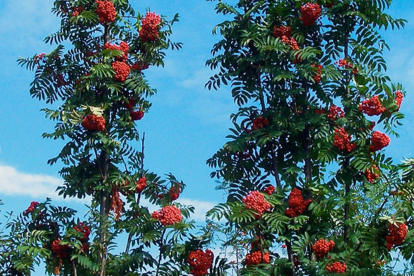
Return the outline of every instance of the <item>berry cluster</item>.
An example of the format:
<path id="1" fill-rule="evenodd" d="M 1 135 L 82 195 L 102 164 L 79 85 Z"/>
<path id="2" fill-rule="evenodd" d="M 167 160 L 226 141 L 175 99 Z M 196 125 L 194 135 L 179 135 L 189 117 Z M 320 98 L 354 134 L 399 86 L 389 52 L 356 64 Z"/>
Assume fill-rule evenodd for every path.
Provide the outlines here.
<path id="1" fill-rule="evenodd" d="M 321 9 L 320 5 L 316 3 L 315 4 L 309 3 L 304 4 L 306 5 L 301 6 L 301 15 L 302 15 L 300 19 L 302 20 L 305 26 L 311 26 L 315 24 L 315 23 L 321 15 Z"/>
<path id="2" fill-rule="evenodd" d="M 128 58 L 129 44 L 123 41 L 122 41 L 119 46 L 114 44 L 106 43 L 105 42 L 104 49 L 108 49 L 114 51 L 122 51 L 123 53 L 119 55 L 115 58 L 118 61 L 125 62 Z"/>
<path id="3" fill-rule="evenodd" d="M 269 202 L 267 202 L 263 194 L 258 191 L 251 191 L 250 193 L 245 196 L 242 200 L 242 201 L 246 206 L 247 209 L 250 209 L 255 211 L 259 214 L 254 217 L 259 218 L 260 218 L 263 213 L 271 208 L 271 206 Z"/>
<path id="4" fill-rule="evenodd" d="M 182 217 L 180 209 L 174 206 L 165 206 L 158 212 L 159 211 L 154 211 L 151 216 L 151 217 L 160 221 L 162 225 L 166 226 L 168 225 L 172 225 L 181 221 Z"/>
<path id="5" fill-rule="evenodd" d="M 365 173 L 364 174 L 368 181 L 368 182 L 373 183 L 374 183 L 376 179 L 380 176 L 380 172 L 378 167 L 376 166 L 378 165 L 373 164 L 370 168 L 366 169 Z"/>
<path id="6" fill-rule="evenodd" d="M 130 71 L 130 67 L 124 62 L 117 61 L 113 61 L 111 65 L 115 73 L 114 79 L 118 81 L 123 82 L 126 80 L 129 75 Z"/>
<path id="7" fill-rule="evenodd" d="M 375 131 L 372 135 L 371 142 L 371 146 L 370 144 L 369 149 L 372 153 L 373 152 L 380 150 L 389 145 L 390 141 L 390 140 L 389 136 L 381 132 L 377 131 Z"/>
<path id="8" fill-rule="evenodd" d="M 353 143 L 351 143 L 351 136 L 347 133 L 343 127 L 342 127 L 335 130 L 334 142 L 333 145 L 338 148 L 338 149 L 346 152 L 350 152 L 355 149 L 356 145 Z"/>
<path id="9" fill-rule="evenodd" d="M 335 105 L 333 105 L 329 108 L 329 112 L 327 116 L 331 121 L 333 121 L 342 117 L 345 117 L 345 114 L 343 110 L 339 107 Z M 315 111 L 316 113 L 316 110 Z M 324 110 L 323 111 L 324 113 Z"/>
<path id="10" fill-rule="evenodd" d="M 338 59 L 340 60 L 334 63 L 339 67 L 349 68 L 353 68 L 353 64 L 344 59 Z"/>
<path id="11" fill-rule="evenodd" d="M 102 24 L 112 22 L 114 21 L 116 17 L 116 13 L 114 5 L 112 1 L 107 0 L 103 1 L 97 0 L 96 3 L 97 3 L 97 7 L 96 12 L 99 18 L 100 23 Z"/>
<path id="12" fill-rule="evenodd" d="M 141 28 L 139 31 L 139 36 L 143 42 L 149 42 L 156 41 L 159 37 L 159 32 L 161 20 L 160 16 L 156 14 L 153 12 L 147 12 L 145 17 L 141 20 L 142 24 Z"/>
<path id="13" fill-rule="evenodd" d="M 186 261 L 190 264 L 191 268 L 191 273 L 195 276 L 201 276 L 207 274 L 207 270 L 211 267 L 213 260 L 213 253 L 212 251 L 207 249 L 204 253 L 202 250 L 191 251 Z"/>
<path id="14" fill-rule="evenodd" d="M 82 126 L 87 130 L 94 131 L 101 131 L 105 130 L 105 120 L 102 116 L 98 116 L 94 114 L 89 114 L 84 118 L 82 122 Z"/>
<path id="15" fill-rule="evenodd" d="M 264 118 L 260 116 L 261 117 L 258 117 L 253 120 L 253 124 L 252 129 L 255 130 L 260 129 L 266 127 L 269 123 L 267 118 Z"/>
<path id="16" fill-rule="evenodd" d="M 34 210 L 39 204 L 38 202 L 34 201 L 32 201 L 29 207 L 24 211 L 24 215 L 27 215 L 34 211 Z"/>
<path id="17" fill-rule="evenodd" d="M 140 193 L 146 188 L 146 179 L 145 177 L 141 177 L 140 180 L 139 178 L 136 184 L 136 190 L 139 194 Z"/>
<path id="18" fill-rule="evenodd" d="M 403 96 L 402 92 L 398 91 L 396 91 L 395 94 L 396 98 L 395 96 L 395 104 L 397 105 L 398 109 L 395 111 L 399 111 L 400 108 L 402 103 L 403 97 Z"/>
<path id="19" fill-rule="evenodd" d="M 317 72 L 313 77 L 313 78 L 315 82 L 315 83 L 319 83 L 321 81 L 321 77 L 323 66 L 319 64 L 320 65 L 312 64 L 312 68 L 313 67 L 317 68 Z"/>
<path id="20" fill-rule="evenodd" d="M 280 38 L 282 42 L 283 43 L 288 44 L 291 48 L 293 50 L 299 50 L 299 47 L 296 40 L 292 37 L 291 36 L 291 28 L 288 26 L 280 26 L 278 27 L 274 27 L 273 34 L 275 38 Z"/>
<path id="21" fill-rule="evenodd" d="M 144 114 L 144 112 L 140 109 L 136 111 L 133 110 L 135 105 L 135 100 L 133 99 L 128 99 L 128 102 L 123 104 L 129 111 L 130 109 L 130 115 L 131 119 L 135 121 L 136 120 L 141 120 L 143 118 Z"/>
<path id="22" fill-rule="evenodd" d="M 51 246 L 52 250 L 52 252 L 58 256 L 58 257 L 62 258 L 66 258 L 69 252 L 69 245 L 65 244 L 61 244 L 61 240 L 59 239 L 57 239 L 53 241 Z"/>
<path id="23" fill-rule="evenodd" d="M 321 258 L 323 257 L 330 251 L 334 248 L 335 244 L 335 242 L 331 240 L 332 241 L 328 241 L 324 239 L 320 239 L 312 246 L 312 250 L 314 251 L 317 258 Z"/>
<path id="24" fill-rule="evenodd" d="M 270 261 L 270 255 L 268 252 L 264 253 L 261 251 L 255 251 L 248 254 L 246 256 L 245 262 L 247 266 L 260 264 L 261 263 L 269 263 Z"/>
<path id="25" fill-rule="evenodd" d="M 172 202 L 173 201 L 179 198 L 179 196 L 181 192 L 181 185 L 178 183 L 175 184 L 170 188 L 169 193 L 171 197 Z"/>
<path id="26" fill-rule="evenodd" d="M 82 11 L 84 11 L 84 8 L 81 6 L 77 6 L 79 7 L 73 7 L 72 9 L 73 13 L 72 11 L 72 16 L 79 16 Z"/>
<path id="27" fill-rule="evenodd" d="M 90 230 L 89 226 L 88 226 L 81 222 L 79 222 L 77 226 L 76 224 L 73 228 L 78 232 L 82 234 L 83 236 L 80 240 L 82 243 L 82 249 L 85 253 L 86 252 L 89 250 L 89 246 L 88 241 L 90 233 L 91 233 Z"/>
<path id="28" fill-rule="evenodd" d="M 289 206 L 286 210 L 286 215 L 290 217 L 295 217 L 304 213 L 308 206 L 312 201 L 311 199 L 304 200 L 301 190 L 297 188 L 294 188 L 291 192 L 289 196 Z"/>
<path id="29" fill-rule="evenodd" d="M 271 185 L 269 186 L 267 186 L 264 190 L 264 192 L 268 194 L 269 195 L 273 194 L 275 190 L 275 187 Z"/>
<path id="30" fill-rule="evenodd" d="M 328 272 L 337 273 L 345 273 L 347 269 L 347 267 L 345 263 L 342 263 L 338 261 L 335 262 L 331 264 L 326 265 L 326 269 Z"/>
<path id="31" fill-rule="evenodd" d="M 124 203 L 120 198 L 118 190 L 116 187 L 113 187 L 112 190 L 111 203 L 110 210 L 114 211 L 115 216 L 116 221 L 117 219 L 118 221 L 122 214 L 122 210 Z"/>
<path id="32" fill-rule="evenodd" d="M 137 62 L 136 63 L 131 65 L 130 67 L 132 70 L 136 70 L 140 72 L 143 70 L 150 68 L 148 64 L 141 61 L 139 61 Z"/>
<path id="33" fill-rule="evenodd" d="M 364 100 L 363 102 L 359 104 L 359 111 L 360 111 L 368 115 L 369 116 L 380 115 L 385 111 L 385 107 L 384 107 L 379 99 L 378 95 L 376 95 L 372 97 L 372 98 Z"/>
<path id="34" fill-rule="evenodd" d="M 389 223 L 388 231 L 388 235 L 386 237 L 386 244 L 388 251 L 390 251 L 394 245 L 401 245 L 405 238 L 408 232 L 408 229 L 405 223 L 401 223 L 393 224 Z"/>

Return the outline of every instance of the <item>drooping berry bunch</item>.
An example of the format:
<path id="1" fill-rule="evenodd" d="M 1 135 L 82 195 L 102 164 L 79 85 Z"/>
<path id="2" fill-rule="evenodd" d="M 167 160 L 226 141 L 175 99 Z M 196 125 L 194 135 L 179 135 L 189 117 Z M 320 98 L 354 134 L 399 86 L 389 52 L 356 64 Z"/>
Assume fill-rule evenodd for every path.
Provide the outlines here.
<path id="1" fill-rule="evenodd" d="M 269 252 L 263 252 L 259 250 L 260 251 L 256 251 L 252 252 L 251 253 L 246 255 L 245 262 L 247 266 L 256 265 L 262 263 L 270 263 L 270 256 Z"/>
<path id="2" fill-rule="evenodd" d="M 119 193 L 118 187 L 114 187 L 112 188 L 111 203 L 110 210 L 114 212 L 116 221 L 117 219 L 118 221 L 122 214 L 124 203 L 121 199 Z"/>
<path id="3" fill-rule="evenodd" d="M 82 243 L 82 249 L 85 253 L 86 252 L 89 250 L 89 243 L 88 245 L 89 236 L 91 232 L 89 226 L 81 222 L 78 223 L 78 224 L 73 227 L 76 231 L 82 234 L 82 238 L 80 238 L 80 240 Z"/>
<path id="4" fill-rule="evenodd" d="M 365 100 L 361 103 L 359 105 L 359 111 L 360 111 L 368 115 L 369 116 L 380 115 L 385 111 L 385 107 L 382 104 L 377 94 L 371 98 Z"/>
<path id="5" fill-rule="evenodd" d="M 251 191 L 250 193 L 245 196 L 242 200 L 242 201 L 246 206 L 247 209 L 249 209 L 253 210 L 257 212 L 256 218 L 260 218 L 264 212 L 270 209 L 271 207 L 270 203 L 266 201 L 266 200 L 263 194 L 258 191 Z"/>
<path id="6" fill-rule="evenodd" d="M 105 130 L 105 121 L 104 117 L 93 114 L 89 114 L 84 118 L 82 122 L 82 126 L 87 130 L 94 131 L 101 131 Z"/>
<path id="7" fill-rule="evenodd" d="M 316 73 L 313 77 L 313 78 L 315 82 L 315 83 L 319 83 L 321 81 L 321 77 L 323 66 L 319 64 L 320 65 L 312 64 L 312 68 L 313 67 L 317 68 L 317 72 Z"/>
<path id="8" fill-rule="evenodd" d="M 69 252 L 69 245 L 66 244 L 62 244 L 62 241 L 59 239 L 55 239 L 57 240 L 53 240 L 51 247 L 52 251 L 57 257 L 61 258 L 65 258 L 68 256 Z"/>
<path id="9" fill-rule="evenodd" d="M 373 152 L 380 150 L 389 145 L 390 141 L 390 140 L 389 136 L 381 132 L 377 131 L 376 131 L 372 134 L 371 141 L 371 146 L 370 144 L 369 149 L 372 153 Z"/>
<path id="10" fill-rule="evenodd" d="M 171 200 L 173 201 L 178 199 L 181 192 L 181 187 L 180 183 L 177 183 L 172 186 L 171 187 L 169 191 L 170 197 L 171 195 Z"/>
<path id="11" fill-rule="evenodd" d="M 118 61 L 125 62 L 128 58 L 129 44 L 123 41 L 122 41 L 119 46 L 115 44 L 105 43 L 104 48 L 105 49 L 113 50 L 118 51 L 122 51 L 123 53 L 119 55 L 115 58 Z"/>
<path id="12" fill-rule="evenodd" d="M 39 202 L 33 201 L 32 201 L 29 207 L 24 211 L 24 215 L 27 215 L 34 211 L 34 210 L 39 204 Z"/>
<path id="13" fill-rule="evenodd" d="M 115 75 L 114 78 L 116 81 L 125 82 L 130 73 L 130 69 L 129 65 L 124 62 L 120 61 L 113 61 L 111 65 L 114 71 L 115 71 Z"/>
<path id="14" fill-rule="evenodd" d="M 286 210 L 286 215 L 290 217 L 295 217 L 300 215 L 304 213 L 308 206 L 312 201 L 312 199 L 308 199 L 306 200 L 303 198 L 301 190 L 297 188 L 294 188 L 291 192 L 289 196 L 289 206 Z"/>
<path id="15" fill-rule="evenodd" d="M 329 241 L 328 241 L 324 239 L 319 239 L 314 245 L 313 243 L 312 249 L 314 252 L 317 258 L 321 258 L 323 257 L 330 251 L 334 248 L 335 244 L 335 242 L 331 240 Z"/>
<path id="16" fill-rule="evenodd" d="M 380 171 L 377 165 L 373 164 L 369 167 L 371 168 L 366 169 L 365 173 L 364 174 L 368 181 L 368 182 L 373 183 L 374 183 L 376 179 L 380 176 Z"/>
<path id="17" fill-rule="evenodd" d="M 399 223 L 395 224 L 389 223 L 388 231 L 388 235 L 386 237 L 386 244 L 388 251 L 390 251 L 394 245 L 401 245 L 405 239 L 406 236 L 408 232 L 408 228 L 405 223 Z"/>
<path id="18" fill-rule="evenodd" d="M 136 184 L 136 190 L 139 194 L 140 193 L 146 188 L 146 178 L 144 177 L 140 177 L 142 178 L 139 178 Z"/>
<path id="19" fill-rule="evenodd" d="M 332 122 L 333 121 L 340 118 L 344 117 L 345 115 L 344 111 L 339 107 L 335 105 L 332 105 L 329 109 L 329 113 L 327 114 L 328 120 L 329 118 Z"/>
<path id="20" fill-rule="evenodd" d="M 403 96 L 402 92 L 398 91 L 396 91 L 395 94 L 395 103 L 397 106 L 399 108 L 395 111 L 399 111 L 400 108 L 403 100 Z"/>
<path id="21" fill-rule="evenodd" d="M 335 130 L 335 133 L 333 145 L 338 148 L 338 149 L 346 152 L 350 152 L 355 149 L 356 145 L 353 143 L 351 143 L 351 136 L 347 133 L 343 127 L 342 127 Z"/>
<path id="22" fill-rule="evenodd" d="M 106 0 L 102 1 L 98 0 L 95 2 L 97 3 L 97 7 L 96 12 L 99 18 L 101 24 L 113 22 L 115 20 L 116 16 L 116 11 L 114 5 L 112 1 Z"/>
<path id="23" fill-rule="evenodd" d="M 335 262 L 331 264 L 327 264 L 326 266 L 326 270 L 329 272 L 336 273 L 345 273 L 347 269 L 346 263 L 342 263 L 338 261 Z"/>
<path id="24" fill-rule="evenodd" d="M 267 118 L 264 118 L 260 116 L 260 117 L 255 118 L 253 121 L 252 129 L 255 130 L 263 128 L 267 126 L 268 126 L 269 123 Z"/>
<path id="25" fill-rule="evenodd" d="M 204 275 L 208 273 L 208 270 L 211 266 L 213 261 L 213 257 L 214 257 L 213 253 L 211 250 L 207 249 L 204 253 L 202 250 L 191 251 L 187 259 L 187 261 L 191 267 L 191 273 L 195 276 L 200 276 Z"/>
<path id="26" fill-rule="evenodd" d="M 151 216 L 151 217 L 160 221 L 162 225 L 166 226 L 168 225 L 172 225 L 181 221 L 182 217 L 180 209 L 175 206 L 171 205 L 173 206 L 167 206 L 163 207 L 160 211 L 154 211 Z"/>
<path id="27" fill-rule="evenodd" d="M 303 22 L 305 26 L 311 26 L 315 24 L 315 23 L 321 15 L 321 8 L 319 4 L 315 3 L 306 3 L 305 5 L 301 6 L 301 18 L 300 18 Z"/>
<path id="28" fill-rule="evenodd" d="M 268 195 L 272 195 L 274 193 L 275 189 L 276 188 L 272 185 L 268 186 L 264 189 L 264 192 L 268 194 Z"/>
<path id="29" fill-rule="evenodd" d="M 275 26 L 273 30 L 273 34 L 275 38 L 280 38 L 282 42 L 283 43 L 288 44 L 291 48 L 293 50 L 299 50 L 299 47 L 296 40 L 291 36 L 291 28 L 288 26 L 282 26 L 284 25 L 277 27 Z"/>
<path id="30" fill-rule="evenodd" d="M 161 17 L 153 12 L 147 12 L 145 17 L 141 20 L 142 26 L 141 24 L 141 28 L 139 31 L 139 36 L 142 41 L 147 42 L 152 42 L 158 40 L 159 36 L 159 32 L 161 20 Z"/>

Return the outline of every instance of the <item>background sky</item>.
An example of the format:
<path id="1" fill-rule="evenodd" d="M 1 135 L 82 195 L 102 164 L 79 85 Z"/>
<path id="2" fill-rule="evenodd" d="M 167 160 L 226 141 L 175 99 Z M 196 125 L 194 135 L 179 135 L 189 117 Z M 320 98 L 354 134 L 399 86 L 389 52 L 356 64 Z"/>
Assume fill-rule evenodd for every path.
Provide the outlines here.
<path id="1" fill-rule="evenodd" d="M 205 163 L 225 142 L 230 124 L 229 115 L 237 110 L 237 106 L 233 103 L 228 86 L 217 91 L 205 90 L 204 85 L 213 73 L 205 65 L 205 61 L 211 57 L 210 51 L 213 44 L 221 37 L 211 35 L 213 27 L 225 19 L 214 11 L 215 3 L 202 0 L 138 0 L 129 1 L 136 10 L 142 13 L 150 9 L 171 19 L 175 13 L 180 13 L 180 22 L 173 26 L 172 40 L 183 43 L 183 49 L 167 53 L 164 68 L 151 68 L 145 71 L 152 86 L 158 89 L 158 93 L 151 99 L 153 106 L 148 114 L 135 124 L 139 130 L 146 133 L 145 146 L 145 168 L 161 175 L 171 172 L 188 185 L 178 201 L 196 206 L 196 219 L 202 220 L 206 211 L 216 204 L 225 200 L 223 193 L 215 190 L 215 180 L 209 177 L 211 170 Z M 58 176 L 59 166 L 50 166 L 45 162 L 59 153 L 64 142 L 40 138 L 42 133 L 52 131 L 54 124 L 45 118 L 43 113 L 39 111 L 46 104 L 30 97 L 29 86 L 34 73 L 18 66 L 16 61 L 18 57 L 30 57 L 36 54 L 50 51 L 53 47 L 44 43 L 43 38 L 59 29 L 59 20 L 50 12 L 53 0 L 0 0 L 0 192 L 0 198 L 4 204 L 0 209 L 0 222 L 4 222 L 4 214 L 9 211 L 23 212 L 32 201 L 44 201 L 46 197 L 52 197 L 55 205 L 68 204 L 73 208 L 82 210 L 85 202 L 74 200 L 64 201 L 55 194 L 56 187 L 62 182 Z M 388 65 L 388 74 L 394 82 L 401 82 L 408 92 L 400 111 L 406 114 L 403 126 L 398 128 L 401 138 L 391 137 L 391 145 L 385 150 L 397 163 L 404 157 L 414 157 L 413 141 L 414 137 L 413 118 L 414 112 L 411 108 L 414 104 L 414 25 L 414 0 L 394 0 L 388 14 L 409 20 L 404 30 L 380 31 L 392 50 L 384 54 Z"/>

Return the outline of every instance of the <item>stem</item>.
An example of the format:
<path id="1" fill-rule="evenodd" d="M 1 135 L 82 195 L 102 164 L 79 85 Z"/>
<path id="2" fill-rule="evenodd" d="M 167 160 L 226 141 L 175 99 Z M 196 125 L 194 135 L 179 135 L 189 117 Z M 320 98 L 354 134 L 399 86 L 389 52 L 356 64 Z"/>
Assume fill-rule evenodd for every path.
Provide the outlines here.
<path id="1" fill-rule="evenodd" d="M 75 261 L 72 261 L 73 273 L 74 273 L 73 276 L 77 276 L 77 269 L 75 263 Z"/>
<path id="2" fill-rule="evenodd" d="M 279 189 L 281 186 L 278 170 L 277 156 L 276 149 L 275 151 L 276 145 L 274 141 L 272 144 L 272 158 L 273 164 L 274 174 L 276 185 Z"/>
<path id="3" fill-rule="evenodd" d="M 288 241 L 287 240 L 286 245 L 288 255 L 288 259 L 291 263 L 292 270 L 292 274 L 291 274 L 292 276 L 295 275 L 295 266 L 292 252 L 291 243 L 292 242 Z"/>
<path id="4" fill-rule="evenodd" d="M 159 269 L 162 258 L 162 253 L 164 244 L 163 242 L 163 238 L 166 231 L 166 229 L 164 229 L 162 233 L 162 235 L 160 241 L 160 250 L 157 266 L 156 275 L 154 276 L 158 276 L 159 274 Z"/>

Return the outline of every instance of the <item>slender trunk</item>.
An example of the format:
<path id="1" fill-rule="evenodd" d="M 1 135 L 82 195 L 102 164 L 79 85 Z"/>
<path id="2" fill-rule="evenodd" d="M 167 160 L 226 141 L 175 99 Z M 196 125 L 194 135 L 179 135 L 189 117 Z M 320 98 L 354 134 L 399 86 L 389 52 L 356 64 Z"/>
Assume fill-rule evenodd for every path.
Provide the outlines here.
<path id="1" fill-rule="evenodd" d="M 99 237 L 101 250 L 98 256 L 98 261 L 100 265 L 100 269 L 99 276 L 106 276 L 106 267 L 105 269 L 106 264 L 107 250 L 108 218 L 110 201 L 109 192 L 107 191 L 101 191 L 99 200 L 100 208 L 100 214 Z M 109 158 L 106 152 L 102 151 L 100 158 L 100 164 L 103 177 L 102 181 L 105 184 L 109 176 Z"/>

